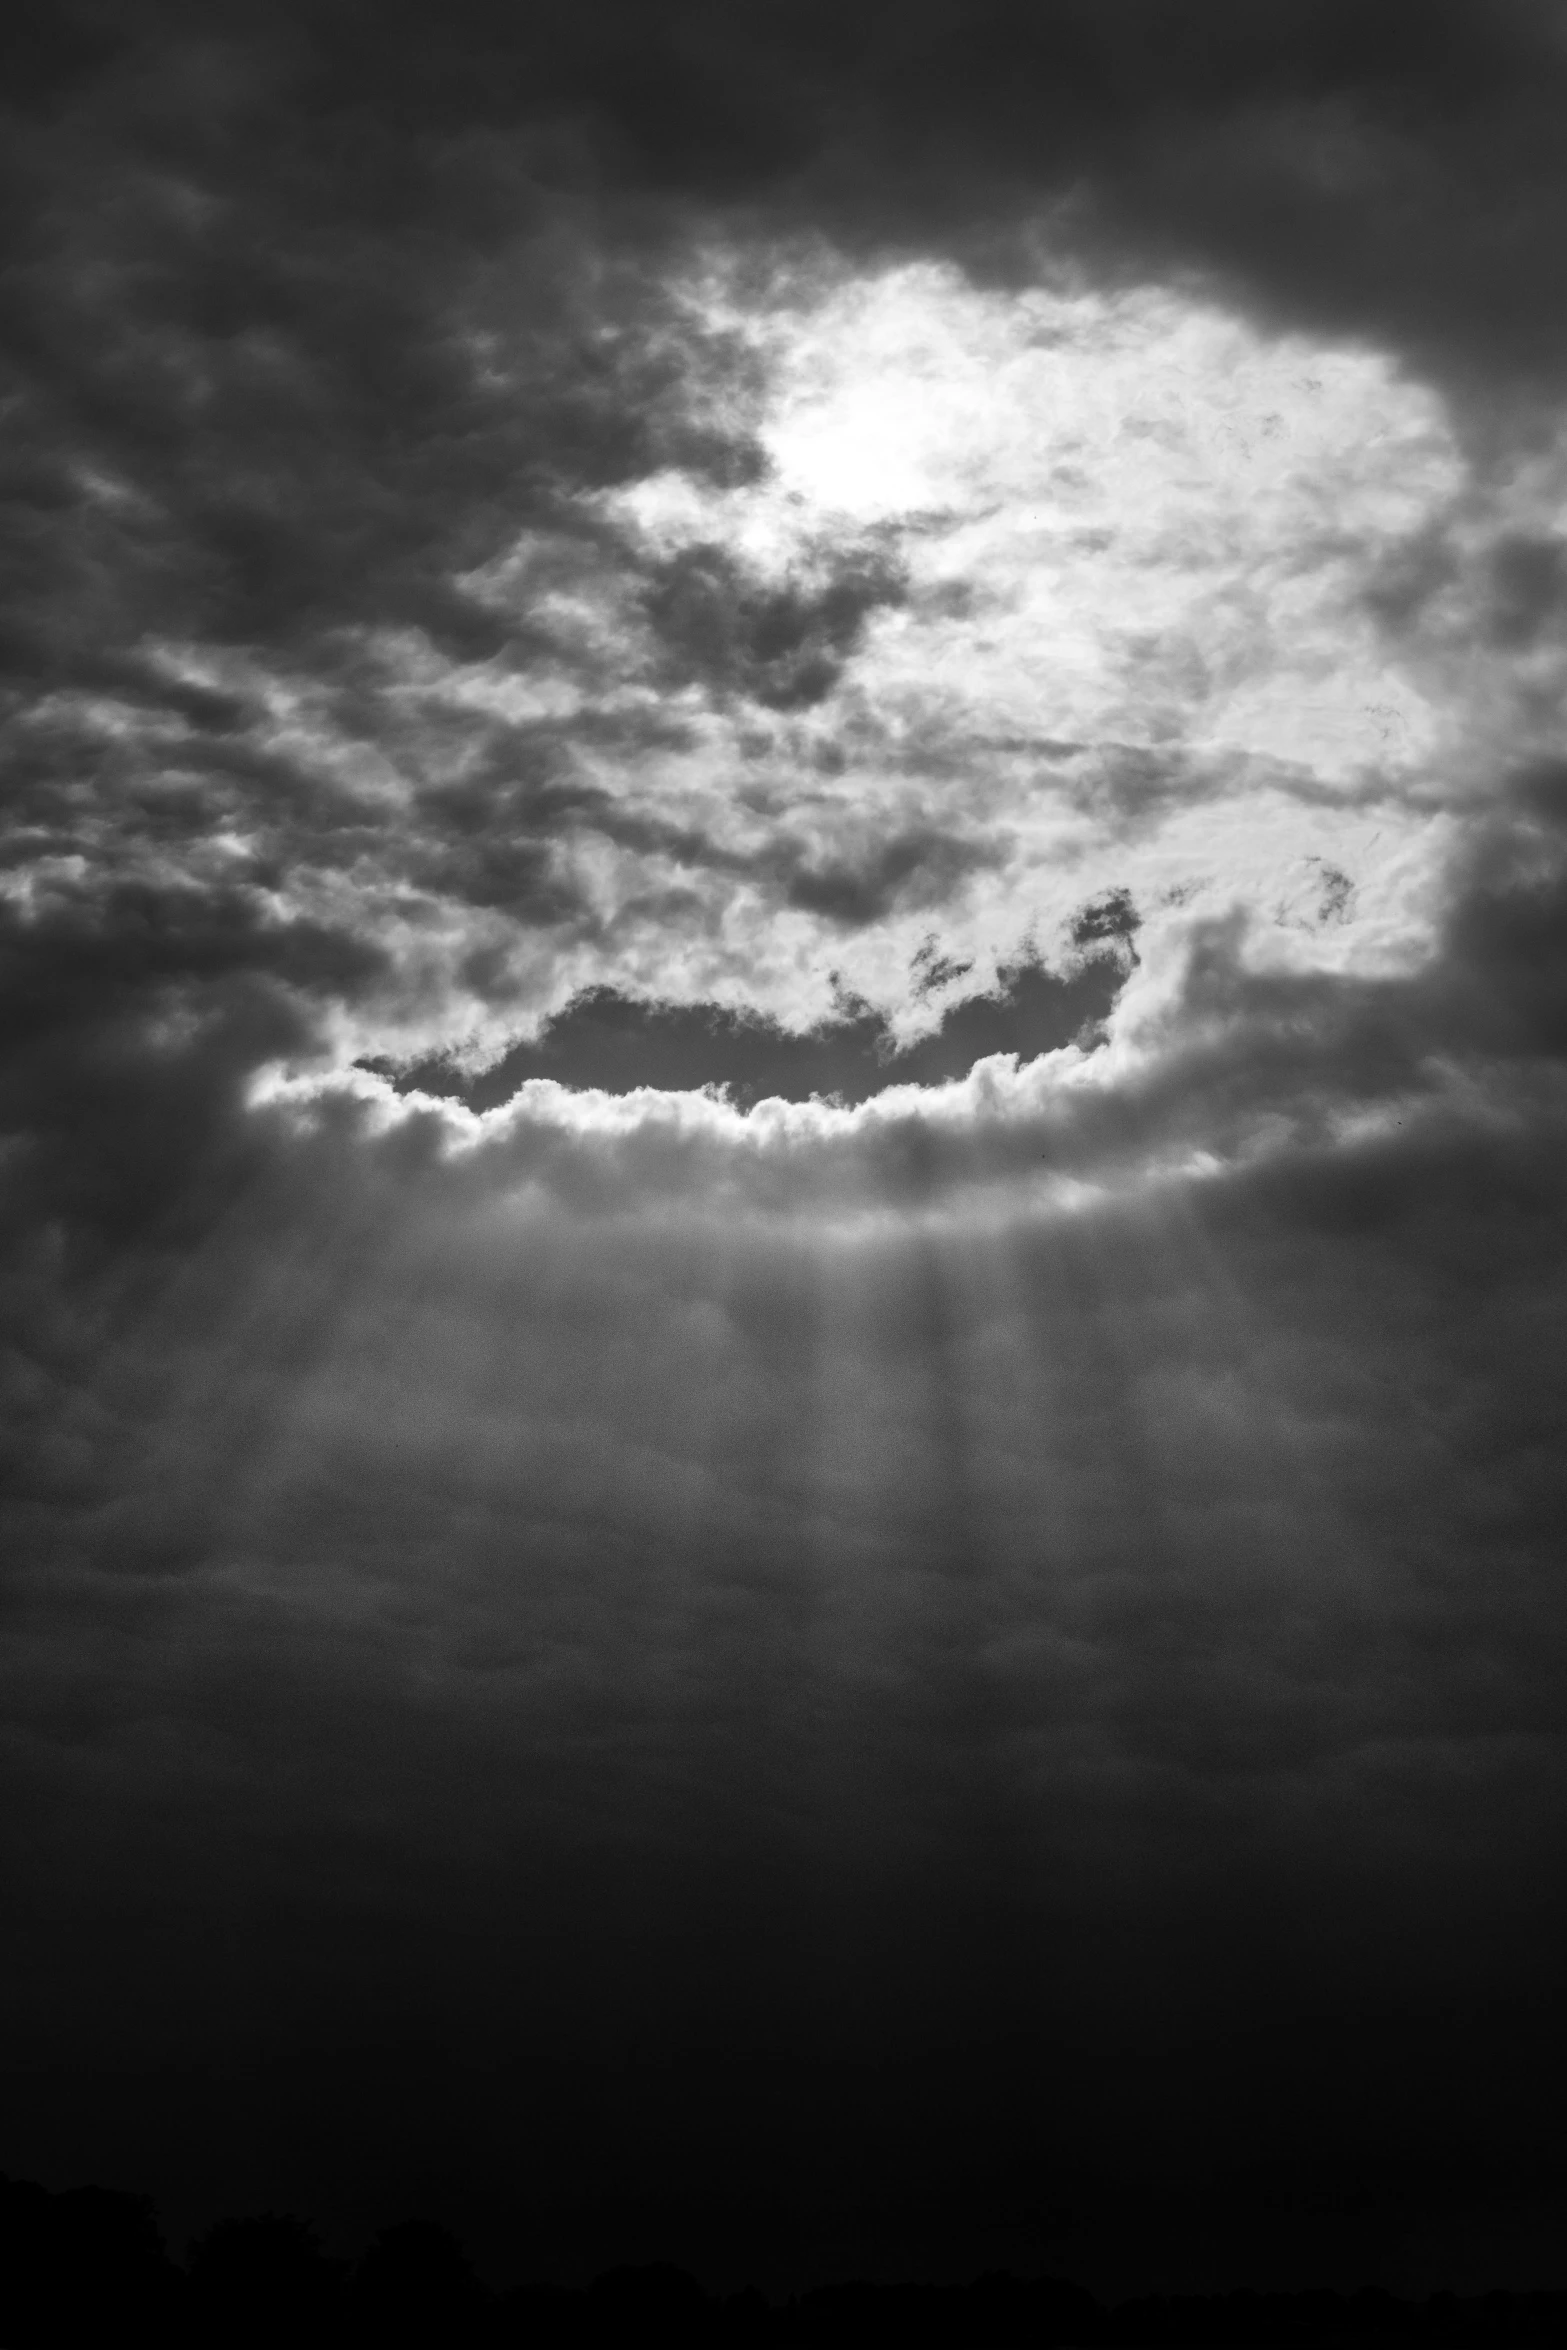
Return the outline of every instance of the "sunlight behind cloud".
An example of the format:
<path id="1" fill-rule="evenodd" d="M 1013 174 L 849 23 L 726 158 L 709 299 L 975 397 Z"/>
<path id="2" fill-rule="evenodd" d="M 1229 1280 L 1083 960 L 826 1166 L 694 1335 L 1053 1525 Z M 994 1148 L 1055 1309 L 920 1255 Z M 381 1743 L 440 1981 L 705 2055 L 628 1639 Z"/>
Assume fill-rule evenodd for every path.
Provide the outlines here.
<path id="1" fill-rule="evenodd" d="M 379 974 L 320 1014 L 332 1055 L 409 1064 L 445 1052 L 482 1071 L 587 991 L 770 1020 L 799 1035 L 861 1002 L 902 1051 L 1030 955 L 1069 969 L 1080 910 L 1118 892 L 1137 910 L 1142 966 L 1113 1019 L 1125 1045 L 1178 985 L 1193 927 L 1242 909 L 1255 965 L 1366 974 L 1408 969 L 1429 946 L 1476 712 L 1518 701 L 1547 656 L 1500 640 L 1475 607 L 1518 509 L 1472 481 L 1439 399 L 1371 348 L 1265 334 L 1214 304 L 1171 289 L 989 288 L 938 262 L 856 270 L 815 250 L 767 266 L 740 243 L 706 249 L 664 286 L 671 349 L 689 340 L 698 420 L 723 415 L 723 381 L 760 463 L 659 462 L 558 504 L 449 584 L 477 616 L 474 649 L 406 623 L 338 643 L 345 674 L 292 672 L 243 648 L 165 640 L 157 657 L 182 692 L 235 707 L 250 756 L 307 777 L 316 802 L 265 793 L 233 762 L 209 788 L 209 824 L 189 842 L 115 804 L 121 867 L 170 880 L 221 864 L 272 926 L 299 920 L 354 937 Z M 1461 581 L 1390 628 L 1394 587 L 1426 546 L 1450 539 L 1468 564 Z M 130 757 L 139 720 L 115 704 L 97 735 Z M 159 743 L 160 789 L 177 789 L 181 748 Z"/>
<path id="2" fill-rule="evenodd" d="M 1231 315 L 1164 289 L 1126 293 L 987 290 L 947 266 L 924 262 L 865 275 L 802 270 L 761 299 L 716 265 L 687 294 L 707 325 L 750 336 L 767 369 L 759 438 L 771 464 L 763 481 L 725 490 L 667 470 L 608 498 L 607 508 L 656 561 L 715 546 L 760 578 L 785 584 L 866 535 L 896 555 L 908 592 L 869 616 L 834 696 L 801 723 L 739 712 L 751 774 L 830 838 L 845 803 L 1005 836 L 1006 852 L 947 909 L 955 949 L 984 963 L 1031 925 L 1047 939 L 1086 892 L 1119 885 L 1146 908 L 1247 906 L 1263 933 L 1283 919 L 1276 951 L 1300 959 L 1312 873 L 1330 865 L 1351 882 L 1319 944 L 1333 964 L 1407 955 L 1428 932 L 1432 882 L 1445 838 L 1429 792 L 1462 727 L 1429 666 L 1420 681 L 1380 634 L 1367 589 L 1391 550 L 1439 526 L 1466 485 L 1465 466 L 1438 399 L 1372 350 L 1263 335 Z M 852 983 L 886 1002 L 915 930 L 895 909 L 840 952 Z M 727 728 L 721 715 L 710 749 L 666 762 L 666 784 L 697 797 Z M 845 773 L 831 794 L 798 761 L 825 736 Z"/>

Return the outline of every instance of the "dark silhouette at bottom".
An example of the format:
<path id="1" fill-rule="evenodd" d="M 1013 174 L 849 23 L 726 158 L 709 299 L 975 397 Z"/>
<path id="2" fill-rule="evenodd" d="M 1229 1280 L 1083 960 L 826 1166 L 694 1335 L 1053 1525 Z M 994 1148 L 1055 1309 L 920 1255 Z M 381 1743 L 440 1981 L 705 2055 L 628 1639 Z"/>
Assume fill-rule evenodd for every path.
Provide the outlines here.
<path id="1" fill-rule="evenodd" d="M 992 2273 L 965 2285 L 838 2283 L 774 2304 L 754 2288 L 716 2298 L 686 2271 L 666 2263 L 611 2268 L 584 2290 L 533 2282 L 495 2294 L 477 2278 L 458 2239 L 435 2221 L 413 2218 L 382 2228 L 355 2264 L 329 2258 L 308 2221 L 276 2212 L 221 2220 L 193 2244 L 183 2269 L 167 2255 L 150 2199 L 89 2186 L 54 2194 L 33 2182 L 0 2179 L 0 2350 L 78 2350 L 154 2339 L 174 2350 L 225 2350 L 228 2345 L 512 2345 L 514 2350 L 658 2350 L 980 2350 L 1156 2350 L 1167 2344 L 1198 2350 L 1381 2350 L 1382 2345 L 1556 2344 L 1567 2339 L 1567 2291 L 1403 2299 L 1382 2290 L 1150 2296 L 1108 2307 L 1068 2280 Z"/>

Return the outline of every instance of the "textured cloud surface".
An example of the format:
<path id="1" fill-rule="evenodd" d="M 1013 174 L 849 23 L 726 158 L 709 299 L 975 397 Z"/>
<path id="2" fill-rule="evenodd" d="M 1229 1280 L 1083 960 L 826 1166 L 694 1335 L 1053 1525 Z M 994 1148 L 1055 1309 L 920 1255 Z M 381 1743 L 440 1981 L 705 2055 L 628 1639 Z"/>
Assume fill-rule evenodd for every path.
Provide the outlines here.
<path id="1" fill-rule="evenodd" d="M 7 99 L 20 240 L 11 273 L 0 891 L 6 1836 L 21 1922 L 8 1957 L 5 2169 L 153 2187 L 177 2220 L 272 2201 L 349 2223 L 418 2204 L 537 2271 L 646 2251 L 785 2278 L 859 2265 L 1075 2264 L 1092 2284 L 1290 2276 L 1556 2283 L 1560 2069 L 1562 1150 L 1567 1119 L 1567 775 L 1558 113 L 1567 53 L 1553 9 L 1228 8 L 1194 44 L 1157 8 L 871 8 L 280 9 L 222 30 L 181 8 L 60 16 Z"/>

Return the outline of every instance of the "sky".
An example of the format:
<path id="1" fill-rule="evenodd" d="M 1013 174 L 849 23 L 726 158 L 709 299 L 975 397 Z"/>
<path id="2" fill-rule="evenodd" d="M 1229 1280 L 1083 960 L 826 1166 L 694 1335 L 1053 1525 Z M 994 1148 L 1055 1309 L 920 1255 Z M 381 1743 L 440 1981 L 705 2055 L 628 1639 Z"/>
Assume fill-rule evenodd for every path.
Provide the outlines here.
<path id="1" fill-rule="evenodd" d="M 902 0 L 53 4 L 5 36 L 5 576 L 0 582 L 0 1521 L 5 1879 L 0 2170 L 153 2193 L 174 2243 L 225 2211 L 298 2210 L 345 2248 L 410 2211 L 453 2225 L 497 2282 L 666 2257 L 720 2286 L 1048 2268 L 1103 2292 L 1379 2282 L 1400 2290 L 1567 2284 L 1562 2035 L 1567 1019 L 1567 12 L 1545 0 Z"/>

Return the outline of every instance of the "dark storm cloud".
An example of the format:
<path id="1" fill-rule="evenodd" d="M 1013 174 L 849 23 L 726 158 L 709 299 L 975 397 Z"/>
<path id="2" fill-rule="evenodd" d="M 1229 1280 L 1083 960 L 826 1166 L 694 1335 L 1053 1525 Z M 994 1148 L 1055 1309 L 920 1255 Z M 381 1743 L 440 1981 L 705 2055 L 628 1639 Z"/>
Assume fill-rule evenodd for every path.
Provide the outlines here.
<path id="1" fill-rule="evenodd" d="M 514 1047 L 477 1077 L 468 1078 L 448 1063 L 424 1061 L 402 1068 L 371 1060 L 362 1065 L 393 1076 L 398 1091 L 454 1097 L 481 1111 L 505 1102 L 534 1077 L 611 1093 L 722 1087 L 742 1106 L 764 1098 L 802 1101 L 824 1096 L 855 1104 L 890 1086 L 940 1083 L 963 1076 L 986 1055 L 1013 1053 L 1024 1061 L 1102 1031 L 1126 977 L 1125 961 L 1099 951 L 1069 975 L 1052 972 L 1032 957 L 1001 966 L 996 990 L 951 1004 L 932 1033 L 900 1047 L 884 1015 L 851 999 L 842 1003 L 838 1016 L 805 1033 L 788 1033 L 778 1023 L 711 1004 L 640 1002 L 603 987 L 583 992 L 546 1024 L 536 1041 Z M 1113 903 L 1086 909 L 1077 922 L 1073 943 L 1089 949 L 1130 941 L 1138 921 L 1123 892 Z"/>
<path id="2" fill-rule="evenodd" d="M 255 1154 L 240 1117 L 241 1084 L 257 1062 L 309 1043 L 312 1029 L 298 999 L 328 992 L 351 997 L 378 976 L 382 958 L 357 941 L 311 923 L 267 924 L 246 892 L 145 887 L 128 881 L 98 893 L 59 888 L 21 919 L 8 907 L 0 917 L 0 1043 L 5 1057 L 0 1099 L 10 1144 L 6 1209 L 9 1238 L 22 1252 L 50 1224 L 123 1241 L 173 1215 L 212 1178 L 213 1162 L 249 1162 Z"/>
<path id="3" fill-rule="evenodd" d="M 580 897 L 552 862 L 552 847 L 592 838 L 691 873 L 721 875 L 752 883 L 768 899 L 821 916 L 846 932 L 867 927 L 904 908 L 935 909 L 958 897 L 971 876 L 1003 867 L 1011 844 L 1006 835 L 966 834 L 932 823 L 871 825 L 850 806 L 837 817 L 838 855 L 826 854 L 793 812 L 774 818 L 759 845 L 742 848 L 701 823 L 673 821 L 646 804 L 632 804 L 573 772 L 573 752 L 585 744 L 629 755 L 690 747 L 690 728 L 657 708 L 599 722 L 589 718 L 531 728 L 495 726 L 461 777 L 417 792 L 418 821 L 404 841 L 381 846 L 381 862 L 410 881 L 471 906 L 501 906 L 537 924 L 591 920 Z M 621 913 L 624 921 L 658 913 L 657 902 L 644 891 Z"/>
<path id="4" fill-rule="evenodd" d="M 811 863 L 799 861 L 789 876 L 785 893 L 788 904 L 850 928 L 875 922 L 902 902 L 923 909 L 938 907 L 955 894 L 967 875 L 1004 862 L 1004 850 L 995 843 L 963 839 L 930 826 L 891 834 L 858 859 Z"/>
<path id="5" fill-rule="evenodd" d="M 731 482 L 756 468 L 743 424 L 724 425 L 712 409 L 699 330 L 670 335 L 657 273 L 632 251 L 641 234 L 595 224 L 593 197 L 535 180 L 527 151 L 429 120 L 420 126 L 320 83 L 321 63 L 283 16 L 253 15 L 219 39 L 193 14 L 152 9 L 96 32 L 79 53 L 63 35 L 34 55 L 35 82 L 14 85 L 7 169 L 15 230 L 3 298 L 8 351 L 7 574 L 0 582 L 0 637 L 9 701 L 8 860 L 73 855 L 109 877 L 233 829 L 238 860 L 217 887 L 275 889 L 299 872 L 351 865 L 385 838 L 385 775 L 463 755 L 462 731 L 448 712 L 433 740 L 384 641 L 415 642 L 449 663 L 495 659 L 524 672 L 555 649 L 533 615 L 500 607 L 473 578 L 529 525 L 568 543 L 594 537 L 581 498 L 670 462 Z M 460 837 L 409 859 L 414 880 L 548 924 L 577 911 L 543 844 L 524 838 L 467 851 Z M 317 739 L 279 743 L 280 702 L 301 707 Z"/>
<path id="6" fill-rule="evenodd" d="M 525 156 L 468 153 L 360 107 L 314 118 L 291 88 L 291 57 L 197 45 L 125 64 L 60 119 L 27 125 L 11 165 L 27 232 L 6 290 L 17 369 L 12 460 L 21 501 L 37 515 L 28 612 L 12 624 L 39 658 L 79 639 L 89 610 L 109 651 L 124 631 L 298 647 L 344 624 L 413 626 L 462 655 L 494 651 L 505 624 L 453 585 L 571 491 L 633 478 L 664 461 L 745 473 L 747 448 L 684 415 L 678 361 L 647 312 L 657 296 L 633 270 L 584 306 L 578 274 L 592 226 L 528 180 Z"/>
<path id="7" fill-rule="evenodd" d="M 474 0 L 447 10 L 313 9 L 263 16 L 295 65 L 297 101 L 313 131 L 356 108 L 434 137 L 552 118 L 583 128 L 600 167 L 625 184 L 712 200 L 775 199 L 803 218 L 928 249 L 946 237 L 979 241 L 1032 199 L 1070 197 L 1100 264 L 1212 269 L 1291 322 L 1390 340 L 1456 379 L 1500 370 L 1555 377 L 1565 354 L 1554 304 L 1542 302 L 1567 204 L 1556 126 L 1566 68 L 1560 11 L 1548 0 L 1504 0 L 1480 10 L 1456 0 L 1290 0 L 1262 15 L 1245 0 L 1208 0 L 1191 12 L 1148 1 L 954 4 L 723 7 L 718 4 L 552 6 L 516 13 Z"/>
<path id="8" fill-rule="evenodd" d="M 721 546 L 699 545 L 686 548 L 660 566 L 647 593 L 647 607 L 677 683 L 698 675 L 721 690 L 739 684 L 767 709 L 783 710 L 811 707 L 830 694 L 872 611 L 901 602 L 904 591 L 895 563 L 873 544 L 868 549 L 830 549 L 822 578 L 779 586 L 745 580 L 741 566 Z"/>
<path id="9" fill-rule="evenodd" d="M 757 6 L 740 12 L 702 0 L 510 9 L 464 0 L 450 7 L 245 9 L 226 14 L 221 39 L 197 10 L 62 11 L 63 29 L 23 59 L 10 99 L 58 145 L 62 121 L 87 126 L 85 211 L 107 140 L 161 173 L 207 179 L 249 219 L 236 252 L 146 187 L 110 243 L 150 240 L 136 280 L 153 305 L 141 379 L 160 408 L 184 329 L 276 328 L 271 366 L 288 374 L 289 336 L 307 323 L 311 348 L 352 358 L 339 385 L 306 366 L 289 401 L 326 425 L 322 458 L 351 420 L 355 373 L 388 360 L 379 388 L 393 400 L 389 453 L 450 372 L 450 358 L 387 333 L 451 237 L 481 247 L 516 217 L 505 142 L 519 131 L 554 125 L 579 143 L 544 149 L 544 180 L 580 187 L 584 170 L 658 197 L 775 202 L 805 219 L 931 246 L 1003 222 L 1037 198 L 1070 195 L 1099 262 L 1213 268 L 1295 323 L 1376 336 L 1447 370 L 1555 371 L 1562 356 L 1553 304 L 1542 302 L 1567 193 L 1554 127 L 1567 65 L 1559 10 L 1542 0 L 1504 0 L 1482 11 L 1445 0 L 1298 0 L 1260 14 L 1242 0 L 1207 0 L 1193 13 L 1135 0 L 1108 9 L 1076 4 Z M 612 473 L 631 419 L 573 392 L 559 435 Z M 254 593 L 289 574 L 288 513 L 251 550 Z M 334 251 L 364 278 L 355 302 L 333 317 Z M 461 451 L 493 483 L 494 428 Z M 318 257 L 304 282 L 285 257 L 303 243 Z M 115 407 L 137 404 L 121 351 Z M 240 498 L 233 529 L 267 530 Z M 454 414 L 473 416 L 471 386 L 455 385 Z M 170 305 L 171 278 L 192 288 Z"/>

